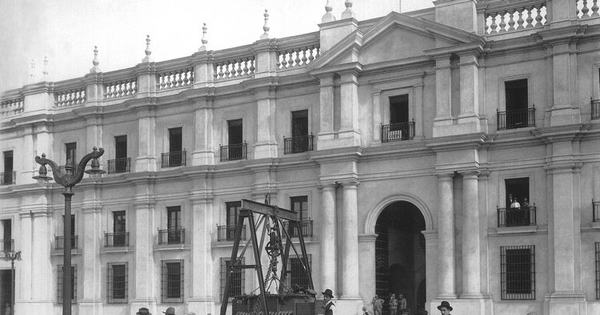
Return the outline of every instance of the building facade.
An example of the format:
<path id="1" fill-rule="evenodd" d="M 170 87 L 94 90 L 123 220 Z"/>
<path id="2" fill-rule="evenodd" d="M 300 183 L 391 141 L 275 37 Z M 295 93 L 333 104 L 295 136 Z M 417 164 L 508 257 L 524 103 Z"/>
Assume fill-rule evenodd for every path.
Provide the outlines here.
<path id="1" fill-rule="evenodd" d="M 268 194 L 271 204 L 299 212 L 317 292 L 332 288 L 341 314 L 357 314 L 363 305 L 370 309 L 373 295 L 403 294 L 414 313 L 422 307 L 434 314 L 442 299 L 450 302 L 458 314 L 596 314 L 600 312 L 600 23 L 597 1 L 571 0 L 437 0 L 433 8 L 357 21 L 350 2 L 337 18 L 328 7 L 317 32 L 279 39 L 269 38 L 267 27 L 261 39 L 250 45 L 217 51 L 207 49 L 206 42 L 191 56 L 154 63 L 149 45 L 142 63 L 130 68 L 102 73 L 97 57 L 88 75 L 67 81 L 34 83 L 2 94 L 0 140 L 2 177 L 0 212 L 3 248 L 22 251 L 22 260 L 16 262 L 16 314 L 60 314 L 62 297 L 63 208 L 62 186 L 54 184 L 39 187 L 32 178 L 39 169 L 33 158 L 44 153 L 56 162 L 78 161 L 95 146 L 105 148 L 101 166 L 108 172 L 99 180 L 85 179 L 74 188 L 72 225 L 73 255 L 73 309 L 75 314 L 134 314 L 139 307 L 148 307 L 155 314 L 172 305 L 179 314 L 217 314 L 219 307 L 240 199 L 263 201 Z M 250 293 L 259 286 L 255 275 L 248 271 L 235 274 L 233 293 Z M 8 302 L 10 263 L 1 260 L 2 304 Z M 305 282 L 293 269 L 299 263 L 291 260 L 290 284 Z"/>

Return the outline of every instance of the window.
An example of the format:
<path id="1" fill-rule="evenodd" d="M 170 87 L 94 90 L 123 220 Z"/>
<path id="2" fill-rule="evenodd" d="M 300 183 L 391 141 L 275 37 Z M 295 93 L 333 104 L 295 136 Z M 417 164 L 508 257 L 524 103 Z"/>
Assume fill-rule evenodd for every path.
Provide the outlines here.
<path id="1" fill-rule="evenodd" d="M 113 240 L 113 246 L 127 246 L 126 218 L 126 211 L 113 211 L 113 233 L 114 231 Z"/>
<path id="2" fill-rule="evenodd" d="M 308 196 L 297 196 L 290 198 L 291 210 L 297 213 L 303 235 L 304 236 L 312 236 L 312 222 L 309 218 L 308 209 Z M 292 230 L 290 236 L 297 236 L 297 230 Z"/>
<path id="3" fill-rule="evenodd" d="M 57 280 L 57 298 L 58 304 L 63 304 L 63 265 L 58 265 Z M 77 266 L 72 264 L 71 269 L 71 289 L 72 303 L 77 303 Z"/>
<path id="4" fill-rule="evenodd" d="M 306 271 L 305 271 L 300 258 L 294 257 L 289 259 L 289 270 L 287 271 L 288 275 L 288 286 L 293 287 L 296 285 L 302 288 L 307 289 L 309 288 L 309 278 Z M 308 267 L 312 266 L 311 259 L 311 255 L 307 255 L 306 259 L 308 263 Z"/>
<path id="5" fill-rule="evenodd" d="M 127 303 L 128 295 L 128 263 L 108 263 L 107 268 L 107 294 L 109 303 Z"/>
<path id="6" fill-rule="evenodd" d="M 227 233 L 226 240 L 230 241 L 234 240 L 235 236 L 235 227 L 237 223 L 238 219 L 239 212 L 241 208 L 241 204 L 240 200 L 235 202 L 226 202 L 226 219 Z"/>
<path id="7" fill-rule="evenodd" d="M 162 261 L 161 293 L 163 303 L 168 302 L 183 302 L 184 298 L 184 260 L 168 260 L 166 261 Z"/>
<path id="8" fill-rule="evenodd" d="M 505 81 L 505 95 L 506 103 L 505 105 L 506 111 L 502 112 L 498 112 L 498 129 L 511 129 L 535 126 L 535 108 L 529 109 L 528 90 L 528 79 L 520 79 L 518 80 Z"/>
<path id="9" fill-rule="evenodd" d="M 182 142 L 182 127 L 172 128 L 168 129 L 169 137 L 169 151 L 167 155 L 163 155 L 163 167 L 173 167 L 185 165 L 185 153 L 183 149 Z"/>
<path id="10" fill-rule="evenodd" d="M 236 268 L 232 270 L 231 278 L 231 284 L 229 292 L 229 298 L 242 295 L 244 292 L 244 270 Z M 221 296 L 223 296 L 225 288 L 227 281 L 227 271 L 230 265 L 230 258 L 220 258 L 220 272 L 221 292 Z M 241 264 L 244 264 L 244 260 L 242 257 Z"/>
<path id="11" fill-rule="evenodd" d="M 506 300 L 531 300 L 535 299 L 535 246 L 530 245 L 524 246 L 505 246 L 501 247 L 501 299 Z"/>
<path id="12" fill-rule="evenodd" d="M 292 124 L 291 128 L 292 136 L 291 138 L 284 138 L 284 154 L 297 153 L 309 151 L 313 150 L 313 137 L 309 135 L 308 120 L 308 110 L 302 110 L 298 111 L 292 111 Z"/>
<path id="13" fill-rule="evenodd" d="M 181 206 L 174 206 L 172 207 L 167 207 L 167 212 L 168 244 L 178 244 L 182 243 L 181 230 Z"/>
<path id="14" fill-rule="evenodd" d="M 389 96 L 389 125 L 382 125 L 382 141 L 387 142 L 393 140 L 406 140 L 414 138 L 414 122 L 409 121 L 409 95 L 407 94 Z"/>
<path id="15" fill-rule="evenodd" d="M 109 161 L 109 173 L 118 173 L 129 172 L 129 159 L 127 153 L 127 135 L 121 136 L 115 136 L 115 158 L 113 162 Z"/>
<path id="16" fill-rule="evenodd" d="M 596 242 L 598 243 L 595 243 L 595 258 L 596 284 L 596 299 L 600 301 L 600 243 Z"/>
<path id="17" fill-rule="evenodd" d="M 8 219 L 0 221 L 2 222 L 2 226 L 3 232 L 2 231 L 3 238 L 2 243 L 2 247 L 0 251 L 14 251 L 13 245 L 12 234 L 12 220 Z"/>
<path id="18" fill-rule="evenodd" d="M 76 156 L 76 142 L 71 142 L 73 143 L 67 143 L 65 144 L 66 152 L 66 164 L 69 164 L 76 168 L 77 163 Z M 75 169 L 72 171 L 75 172 Z"/>
<path id="19" fill-rule="evenodd" d="M 500 210 L 504 215 L 500 217 L 500 226 L 512 227 L 519 226 L 527 226 L 536 224 L 536 209 L 534 205 L 530 204 L 529 187 L 529 178 L 515 178 L 513 179 L 505 179 L 505 190 L 506 192 L 505 199 L 506 208 Z"/>
<path id="20" fill-rule="evenodd" d="M 14 184 L 15 182 L 15 175 L 16 175 L 13 168 L 13 151 L 5 151 L 3 152 L 4 164 L 4 169 L 1 178 L 3 186 L 4 185 Z"/>
<path id="21" fill-rule="evenodd" d="M 70 231 L 71 247 L 72 249 L 76 249 L 78 248 L 76 232 L 75 231 L 76 225 L 75 214 L 71 214 L 70 227 Z M 56 246 L 57 249 L 64 249 L 65 244 L 64 241 L 65 240 L 64 235 L 64 228 L 63 230 L 63 236 L 61 237 L 57 237 L 56 240 L 57 243 Z M 62 219 L 63 225 L 65 221 L 64 216 L 63 214 Z"/>
<path id="22" fill-rule="evenodd" d="M 243 126 L 242 119 L 235 120 L 231 120 L 227 121 L 228 141 L 228 145 L 220 147 L 220 160 L 225 161 L 238 160 L 245 159 L 247 154 L 246 145 L 243 141 Z"/>

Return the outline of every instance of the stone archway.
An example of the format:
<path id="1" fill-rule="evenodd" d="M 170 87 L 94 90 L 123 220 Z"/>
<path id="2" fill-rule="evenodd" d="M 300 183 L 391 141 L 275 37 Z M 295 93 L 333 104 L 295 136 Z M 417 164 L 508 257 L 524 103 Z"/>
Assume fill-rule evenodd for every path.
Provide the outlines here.
<path id="1" fill-rule="evenodd" d="M 375 232 L 378 236 L 375 242 L 376 294 L 384 299 L 384 314 L 388 314 L 388 300 L 391 293 L 398 295 L 403 294 L 407 301 L 407 306 L 414 313 L 423 302 L 420 292 L 424 291 L 425 269 L 425 240 L 421 231 L 426 230 L 426 219 L 416 205 L 407 201 L 396 201 L 387 205 L 379 214 L 375 224 Z"/>

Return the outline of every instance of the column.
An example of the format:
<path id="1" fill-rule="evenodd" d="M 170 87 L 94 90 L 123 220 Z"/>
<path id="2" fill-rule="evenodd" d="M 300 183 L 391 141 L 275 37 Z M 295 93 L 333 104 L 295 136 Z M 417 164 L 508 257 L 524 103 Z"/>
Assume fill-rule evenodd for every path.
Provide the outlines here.
<path id="1" fill-rule="evenodd" d="M 275 139 L 275 115 L 276 107 L 275 88 L 270 86 L 263 87 L 255 89 L 256 105 L 256 143 L 254 146 L 254 159 L 267 158 L 272 158 L 277 156 L 277 143 Z"/>
<path id="2" fill-rule="evenodd" d="M 319 290 L 331 289 L 336 294 L 337 290 L 336 281 L 337 283 L 336 270 L 337 272 L 336 241 L 336 188 L 334 184 L 324 184 L 322 188 L 321 201 L 321 224 L 320 247 L 321 289 Z"/>
<path id="3" fill-rule="evenodd" d="M 357 262 L 359 261 L 358 242 L 358 219 L 357 182 L 343 183 L 343 209 L 341 213 L 341 231 L 340 235 L 342 239 L 341 255 L 342 269 L 341 278 L 342 276 L 342 299 L 352 299 L 359 298 L 359 282 L 356 280 L 359 279 L 359 267 Z"/>
<path id="4" fill-rule="evenodd" d="M 213 215 L 212 199 L 208 198 L 203 198 L 195 199 L 192 195 L 192 222 L 191 231 L 187 233 L 191 238 L 192 277 L 191 282 L 191 297 L 187 299 L 188 307 L 188 313 L 203 314 L 210 314 L 214 313 L 213 306 L 214 306 L 213 291 L 213 281 L 212 280 L 213 270 L 211 248 L 211 232 L 214 228 L 213 223 Z"/>
<path id="5" fill-rule="evenodd" d="M 462 283 L 463 287 L 462 291 L 461 298 L 481 298 L 480 248 L 480 235 L 478 191 L 478 172 L 473 172 L 463 173 L 463 211 L 462 220 L 463 224 L 462 235 L 462 260 L 463 264 L 462 268 L 463 272 Z"/>
<path id="6" fill-rule="evenodd" d="M 438 177 L 438 262 L 438 287 L 437 299 L 451 299 L 456 298 L 455 289 L 455 254 L 454 249 L 455 245 L 454 238 L 454 228 L 453 183 L 453 174 L 440 174 Z"/>
<path id="7" fill-rule="evenodd" d="M 155 127 L 155 113 L 153 109 L 149 108 L 142 108 L 137 112 L 138 120 L 138 156 L 136 159 L 136 172 L 153 171 L 157 170 L 156 142 Z"/>
<path id="8" fill-rule="evenodd" d="M 358 86 L 357 77 L 358 73 L 353 70 L 341 73 L 340 72 L 341 80 L 341 112 L 340 129 L 338 133 L 339 139 L 346 139 L 343 142 L 343 146 L 355 146 L 360 145 L 360 136 L 358 118 L 359 113 L 358 110 Z"/>
<path id="9" fill-rule="evenodd" d="M 213 128 L 213 97 L 208 96 L 203 99 L 196 101 L 194 115 L 194 132 L 193 136 L 194 140 L 194 150 L 192 153 L 192 166 L 203 165 L 214 165 L 214 159 Z"/>
<path id="10" fill-rule="evenodd" d="M 156 227 L 153 216 L 155 206 L 152 200 L 152 188 L 144 183 L 135 188 L 139 191 L 148 190 L 148 194 L 141 194 L 136 196 L 134 202 L 135 220 L 134 218 L 135 226 L 134 231 L 130 231 L 130 244 L 133 243 L 135 248 L 134 267 L 130 273 L 132 281 L 131 282 L 135 287 L 134 291 L 135 293 L 134 297 L 130 302 L 131 309 L 135 310 L 141 307 L 145 307 L 149 308 L 151 313 L 155 313 L 156 299 L 157 294 L 155 290 L 156 286 L 154 282 L 161 279 L 156 277 L 161 272 L 155 272 L 155 268 L 153 244 L 153 232 Z"/>

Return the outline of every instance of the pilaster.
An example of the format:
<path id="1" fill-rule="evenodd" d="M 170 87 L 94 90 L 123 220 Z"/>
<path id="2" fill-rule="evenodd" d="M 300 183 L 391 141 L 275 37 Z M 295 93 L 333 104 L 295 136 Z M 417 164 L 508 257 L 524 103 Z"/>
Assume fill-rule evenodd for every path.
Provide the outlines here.
<path id="1" fill-rule="evenodd" d="M 319 149 L 321 149 L 322 142 L 327 142 L 334 139 L 334 74 L 328 74 L 320 77 L 320 116 L 320 128 L 318 136 Z"/>
<path id="2" fill-rule="evenodd" d="M 137 109 L 138 123 L 138 135 L 139 139 L 138 144 L 138 156 L 136 159 L 136 172 L 151 171 L 157 171 L 156 141 L 155 131 L 156 127 L 155 116 L 155 111 L 153 107 L 146 107 Z"/>
<path id="3" fill-rule="evenodd" d="M 153 198 L 154 194 L 152 184 L 146 183 L 136 183 L 136 195 L 134 198 L 134 216 L 135 228 L 130 234 L 134 240 L 133 243 L 135 248 L 134 257 L 134 268 L 132 268 L 131 276 L 133 276 L 134 296 L 130 301 L 131 310 L 135 310 L 141 307 L 146 307 L 153 311 L 157 304 L 155 286 L 151 285 L 156 277 L 159 273 L 155 271 L 155 267 L 153 243 L 154 237 L 153 232 L 156 225 L 154 221 L 154 217 L 155 203 Z"/>
<path id="4" fill-rule="evenodd" d="M 78 272 L 83 275 L 81 283 L 85 283 L 81 290 L 82 294 L 77 305 L 80 314 L 102 314 L 102 308 L 103 304 L 102 297 L 103 279 L 101 273 L 102 264 L 100 259 L 99 250 L 101 246 L 98 235 L 102 235 L 101 219 L 102 215 L 102 207 L 100 203 L 100 189 L 101 185 L 93 185 L 93 189 L 87 189 L 84 193 L 84 201 L 82 206 L 83 224 L 83 228 L 78 236 L 81 248 L 83 248 L 82 266 L 78 266 Z"/>
<path id="5" fill-rule="evenodd" d="M 436 56 L 436 66 L 435 70 L 436 80 L 436 115 L 434 121 L 433 136 L 436 137 L 447 135 L 446 130 L 448 127 L 452 125 L 451 106 L 451 72 L 450 55 Z"/>
<path id="6" fill-rule="evenodd" d="M 338 141 L 343 141 L 343 146 L 360 146 L 360 133 L 358 120 L 358 84 L 357 80 L 358 72 L 354 70 L 346 71 L 340 73 L 341 78 L 340 82 L 341 88 L 341 122 L 340 129 L 338 133 Z"/>
<path id="7" fill-rule="evenodd" d="M 190 196 L 192 204 L 192 224 L 191 235 L 192 249 L 191 254 L 192 262 L 191 297 L 187 299 L 187 312 L 198 314 L 210 314 L 214 313 L 213 282 L 209 280 L 213 274 L 213 259 L 211 249 L 211 232 L 213 228 L 213 207 L 212 198 L 199 191 L 197 192 L 192 192 Z"/>
<path id="8" fill-rule="evenodd" d="M 458 117 L 458 124 L 461 125 L 461 133 L 474 133 L 480 131 L 479 120 L 479 83 L 478 54 L 475 52 L 466 52 L 461 54 L 460 55 L 460 113 Z"/>
<path id="9" fill-rule="evenodd" d="M 194 142 L 194 150 L 192 153 L 192 166 L 201 165 L 215 165 L 214 155 L 215 156 L 213 139 L 213 120 L 214 111 L 213 107 L 214 103 L 214 98 L 211 91 L 210 95 L 197 100 L 196 101 L 194 115 L 194 121 L 195 131 L 193 136 Z"/>
<path id="10" fill-rule="evenodd" d="M 321 289 L 330 288 L 335 294 L 337 291 L 337 261 L 336 246 L 337 242 L 336 233 L 336 185 L 333 183 L 323 183 L 321 190 L 321 220 L 320 247 Z"/>
<path id="11" fill-rule="evenodd" d="M 277 148 L 275 124 L 276 108 L 277 102 L 275 92 L 275 86 L 271 85 L 270 86 L 260 87 L 255 90 L 257 131 L 256 138 L 257 140 L 254 146 L 254 158 L 256 159 L 277 157 Z"/>
<path id="12" fill-rule="evenodd" d="M 194 64 L 194 89 L 214 86 L 214 65 L 213 67 L 214 57 L 212 51 L 208 51 L 204 50 L 196 53 L 192 56 Z"/>

